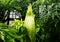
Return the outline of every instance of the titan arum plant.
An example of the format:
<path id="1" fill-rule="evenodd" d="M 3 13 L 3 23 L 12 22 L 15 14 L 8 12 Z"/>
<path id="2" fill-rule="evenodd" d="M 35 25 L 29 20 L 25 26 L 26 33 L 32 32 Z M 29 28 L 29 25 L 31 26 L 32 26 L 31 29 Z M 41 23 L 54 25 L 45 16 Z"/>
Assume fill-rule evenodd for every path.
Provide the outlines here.
<path id="1" fill-rule="evenodd" d="M 35 42 L 36 39 L 35 38 L 36 33 L 35 30 L 35 23 L 34 18 L 35 16 L 32 11 L 32 6 L 33 5 L 29 4 L 28 8 L 25 19 L 24 24 L 24 25 L 26 28 L 28 32 L 29 37 L 31 41 L 31 42 Z"/>

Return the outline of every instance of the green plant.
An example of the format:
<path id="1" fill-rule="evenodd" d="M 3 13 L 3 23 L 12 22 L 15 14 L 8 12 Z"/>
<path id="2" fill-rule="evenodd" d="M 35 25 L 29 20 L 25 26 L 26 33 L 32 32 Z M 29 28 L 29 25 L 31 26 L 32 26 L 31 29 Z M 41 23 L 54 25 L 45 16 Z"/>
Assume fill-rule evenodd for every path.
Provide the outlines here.
<path id="1" fill-rule="evenodd" d="M 32 6 L 33 5 L 29 4 L 28 8 L 25 19 L 24 24 L 27 29 L 29 37 L 31 41 L 32 42 L 34 41 L 35 42 L 35 34 L 36 36 L 35 31 L 35 24 L 34 19 L 34 15 L 32 11 Z"/>
<path id="2" fill-rule="evenodd" d="M 3 42 L 15 42 L 15 39 L 19 40 L 18 39 L 21 39 L 24 36 L 21 34 L 21 35 L 18 35 L 18 30 L 15 29 L 14 27 L 13 28 L 9 26 L 9 27 L 7 26 L 7 27 L 4 27 L 4 24 L 2 25 L 2 24 L 0 24 L 0 38 L 1 38 L 1 40 L 3 40 Z M 1 27 L 1 25 L 3 26 Z M 8 27 L 8 28 L 7 27 Z"/>

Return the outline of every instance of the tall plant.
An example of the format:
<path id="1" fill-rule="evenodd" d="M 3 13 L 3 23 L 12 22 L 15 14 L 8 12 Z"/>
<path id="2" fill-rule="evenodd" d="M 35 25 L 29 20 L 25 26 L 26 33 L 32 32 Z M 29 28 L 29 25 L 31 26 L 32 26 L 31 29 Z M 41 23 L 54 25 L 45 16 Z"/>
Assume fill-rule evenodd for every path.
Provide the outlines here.
<path id="1" fill-rule="evenodd" d="M 32 6 L 33 5 L 29 4 L 28 8 L 25 19 L 24 24 L 24 25 L 26 28 L 28 32 L 29 37 L 31 41 L 31 42 L 35 42 L 35 25 L 34 16 L 35 16 L 32 11 Z"/>

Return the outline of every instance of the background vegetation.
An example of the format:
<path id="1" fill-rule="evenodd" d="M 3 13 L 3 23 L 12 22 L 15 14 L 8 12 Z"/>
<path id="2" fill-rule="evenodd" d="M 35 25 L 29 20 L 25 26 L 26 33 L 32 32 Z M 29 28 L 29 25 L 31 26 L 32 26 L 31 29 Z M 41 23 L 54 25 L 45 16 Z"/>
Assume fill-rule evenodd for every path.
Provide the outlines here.
<path id="1" fill-rule="evenodd" d="M 36 31 L 35 29 L 36 33 L 35 31 L 36 34 L 35 35 L 36 40 L 35 38 L 36 42 L 59 42 L 60 40 L 60 25 L 59 27 L 60 21 L 60 0 L 34 0 L 36 1 L 32 0 L 0 0 L 0 19 L 1 21 L 3 17 L 6 10 L 8 10 L 10 13 L 10 10 L 14 9 L 20 12 L 21 12 L 22 15 L 22 19 L 26 18 L 25 15 L 26 15 L 26 11 L 28 11 L 30 10 L 27 10 L 28 8 L 29 3 L 33 4 L 32 5 L 32 11 L 29 12 L 31 13 L 33 10 L 33 14 L 35 15 L 34 21 L 35 19 L 35 25 L 34 23 L 35 27 Z M 25 28 L 24 23 L 24 21 L 22 20 L 14 20 L 14 25 L 11 26 L 3 24 L 4 23 L 0 23 L 0 41 L 3 42 L 32 42 L 33 38 L 32 40 L 29 36 L 30 36 L 29 33 L 31 33 L 27 31 L 27 25 Z M 32 15 L 28 15 L 30 16 Z M 32 34 L 34 34 L 33 32 Z"/>

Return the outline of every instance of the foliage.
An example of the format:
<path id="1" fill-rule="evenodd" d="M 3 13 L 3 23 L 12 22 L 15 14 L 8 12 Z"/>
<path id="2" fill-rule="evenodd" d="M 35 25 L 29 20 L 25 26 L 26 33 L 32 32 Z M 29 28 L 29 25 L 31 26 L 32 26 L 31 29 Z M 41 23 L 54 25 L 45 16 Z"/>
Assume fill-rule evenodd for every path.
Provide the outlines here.
<path id="1" fill-rule="evenodd" d="M 36 15 L 36 19 L 35 17 L 36 24 L 39 24 L 40 28 L 40 30 L 37 35 L 38 38 L 37 39 L 38 42 L 40 41 L 43 42 L 59 42 L 60 38 L 59 34 L 60 36 L 59 32 L 60 33 L 58 29 L 59 29 L 59 25 L 60 21 L 59 23 L 60 19 L 60 14 L 59 16 L 60 12 L 60 9 L 59 11 L 60 5 L 59 7 L 60 3 L 57 1 L 56 3 L 56 0 L 49 3 L 45 4 L 41 4 L 39 5 L 38 3 L 37 5 L 37 1 L 33 7 L 36 5 L 37 6 L 38 5 L 39 6 L 39 10 L 38 8 L 39 11 L 40 12 L 38 13 L 37 12 L 38 12 L 38 11 L 36 11 L 35 10 L 37 10 L 37 7 L 36 6 L 35 9 L 34 12 L 36 13 L 37 13 L 37 14 Z M 58 22 L 57 23 L 57 21 L 58 21 Z M 57 24 L 58 24 L 58 25 L 57 26 Z"/>
<path id="2" fill-rule="evenodd" d="M 11 25 L 11 24 L 5 28 L 6 27 L 3 27 L 5 25 L 0 24 L 2 25 L 3 29 L 2 27 L 0 30 L 1 32 L 0 33 L 0 38 L 5 42 L 18 42 L 16 41 L 23 42 L 28 42 L 26 41 L 31 42 L 35 42 L 36 38 L 35 40 L 36 35 L 39 30 L 35 28 L 34 15 L 32 11 L 32 7 L 31 3 L 28 7 L 28 9 L 26 15 L 25 21 L 23 21 L 21 20 L 23 19 L 19 20 L 14 19 L 14 22 L 12 26 Z M 29 21 L 31 22 L 28 22 L 28 26 L 27 24 L 27 21 Z M 29 13 L 30 13 L 30 14 L 29 15 Z M 28 39 L 27 40 L 27 38 L 28 38 Z"/>
<path id="3" fill-rule="evenodd" d="M 21 35 L 18 35 L 18 31 L 14 28 L 10 27 L 6 28 L 8 27 L 4 28 L 6 27 L 2 28 L 0 26 L 0 38 L 5 42 L 15 42 L 15 39 L 19 39 L 18 40 L 22 38 L 23 37 L 22 33 Z M 4 26 L 3 24 L 2 26 Z"/>
<path id="4" fill-rule="evenodd" d="M 15 18 L 13 25 L 11 27 L 10 25 L 8 26 L 4 24 L 0 23 L 0 41 L 3 42 L 59 42 L 60 40 L 60 25 L 59 27 L 60 21 L 60 2 L 59 4 L 60 0 L 37 0 L 32 2 L 31 0 L 12 0 L 8 1 L 8 0 L 3 1 L 1 0 L 0 3 L 0 7 L 1 5 L 0 9 L 3 13 L 6 9 L 10 9 L 9 10 L 14 8 L 15 9 L 21 12 L 21 13 L 24 17 L 25 15 L 26 14 L 25 20 L 24 21 L 20 20 L 16 20 Z M 29 7 L 28 4 L 30 3 L 31 3 Z M 28 11 L 27 9 L 27 5 L 28 7 Z M 27 11 L 27 13 L 26 13 L 26 9 Z M 37 41 L 34 41 L 35 40 Z"/>

